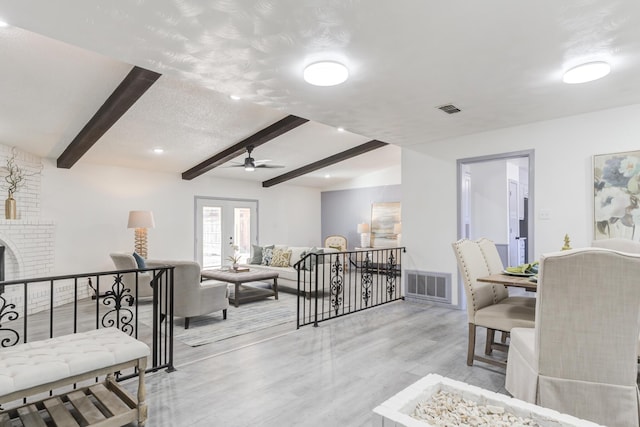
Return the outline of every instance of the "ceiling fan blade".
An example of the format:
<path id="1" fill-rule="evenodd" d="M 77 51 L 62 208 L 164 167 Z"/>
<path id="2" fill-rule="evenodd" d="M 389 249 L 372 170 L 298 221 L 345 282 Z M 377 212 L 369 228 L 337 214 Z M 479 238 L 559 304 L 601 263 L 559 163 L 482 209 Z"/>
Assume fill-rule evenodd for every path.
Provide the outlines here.
<path id="1" fill-rule="evenodd" d="M 284 165 L 280 165 L 262 164 L 256 164 L 255 168 L 283 168 L 285 167 Z"/>

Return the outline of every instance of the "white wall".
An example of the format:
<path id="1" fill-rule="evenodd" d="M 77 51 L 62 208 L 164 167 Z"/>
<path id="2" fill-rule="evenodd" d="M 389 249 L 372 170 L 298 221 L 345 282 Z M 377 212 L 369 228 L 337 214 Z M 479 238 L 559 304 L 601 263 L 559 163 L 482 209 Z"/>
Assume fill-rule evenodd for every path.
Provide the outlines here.
<path id="1" fill-rule="evenodd" d="M 535 149 L 535 211 L 529 214 L 534 223 L 535 259 L 542 253 L 558 250 L 562 247 L 564 234 L 569 234 L 572 247 L 588 246 L 593 238 L 593 188 L 592 155 L 640 149 L 640 104 L 622 108 L 614 109 L 446 140 L 404 148 L 402 156 L 402 194 L 415 196 L 403 198 L 403 243 L 408 249 L 403 258 L 403 268 L 452 273 L 455 285 L 457 281 L 456 262 L 450 244 L 457 239 L 456 214 L 456 159 L 531 149 Z M 537 214 L 542 210 L 550 211 L 550 220 L 539 220 Z M 457 291 L 454 285 L 453 303 L 457 303 Z"/>
<path id="2" fill-rule="evenodd" d="M 259 200 L 259 238 L 261 243 L 278 243 L 303 246 L 320 245 L 320 190 L 282 184 L 268 189 L 262 188 L 259 182 L 215 179 L 203 176 L 190 181 L 183 181 L 179 175 L 89 164 L 80 162 L 71 169 L 58 169 L 52 160 L 44 160 L 45 167 L 42 173 L 42 218 L 55 221 L 56 227 L 55 252 L 55 274 L 77 273 L 114 269 L 108 253 L 115 251 L 133 251 L 134 231 L 127 228 L 128 211 L 133 210 L 151 210 L 154 214 L 156 227 L 148 232 L 149 259 L 194 259 L 194 196 L 255 199 Z"/>

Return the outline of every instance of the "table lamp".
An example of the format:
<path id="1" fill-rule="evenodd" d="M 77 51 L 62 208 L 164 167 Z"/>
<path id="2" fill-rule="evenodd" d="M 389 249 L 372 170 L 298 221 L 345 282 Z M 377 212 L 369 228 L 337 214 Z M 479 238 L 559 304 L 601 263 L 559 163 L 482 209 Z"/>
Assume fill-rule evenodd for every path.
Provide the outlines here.
<path id="1" fill-rule="evenodd" d="M 155 226 L 153 214 L 151 211 L 129 211 L 128 228 L 135 228 L 135 250 L 142 258 L 147 259 L 147 229 Z"/>
<path id="2" fill-rule="evenodd" d="M 370 228 L 368 223 L 361 223 L 357 225 L 357 232 L 360 233 L 361 237 L 361 247 L 366 248 L 370 247 Z"/>
<path id="3" fill-rule="evenodd" d="M 394 234 L 398 235 L 397 236 L 397 246 L 401 246 L 401 238 L 402 228 L 402 224 L 401 222 L 399 223 L 395 223 L 393 229 Z"/>

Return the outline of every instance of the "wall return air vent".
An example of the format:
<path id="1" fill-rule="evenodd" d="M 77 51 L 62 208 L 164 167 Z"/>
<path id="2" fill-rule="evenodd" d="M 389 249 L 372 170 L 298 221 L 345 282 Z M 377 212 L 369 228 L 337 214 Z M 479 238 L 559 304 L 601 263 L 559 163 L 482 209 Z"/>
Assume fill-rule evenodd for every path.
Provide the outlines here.
<path id="1" fill-rule="evenodd" d="M 437 107 L 435 108 L 437 108 L 444 112 L 448 114 L 454 114 L 460 112 L 461 110 L 457 107 L 452 104 L 448 104 Z"/>
<path id="2" fill-rule="evenodd" d="M 404 273 L 406 284 L 406 298 L 409 300 L 418 301 L 422 300 L 447 304 L 451 304 L 451 296 L 452 292 L 451 287 L 451 274 L 447 273 L 428 272 L 424 271 L 407 270 Z"/>

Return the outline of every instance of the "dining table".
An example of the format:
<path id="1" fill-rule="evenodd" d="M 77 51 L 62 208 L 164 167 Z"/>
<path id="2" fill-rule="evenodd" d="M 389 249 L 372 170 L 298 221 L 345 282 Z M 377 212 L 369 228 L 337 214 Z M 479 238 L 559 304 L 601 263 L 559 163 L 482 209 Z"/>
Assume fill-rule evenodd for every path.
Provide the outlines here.
<path id="1" fill-rule="evenodd" d="M 500 273 L 478 278 L 477 281 L 490 283 L 501 284 L 508 287 L 513 287 L 522 288 L 530 292 L 537 292 L 537 281 L 531 280 L 532 276 L 528 276 L 512 275 L 504 273 Z"/>

